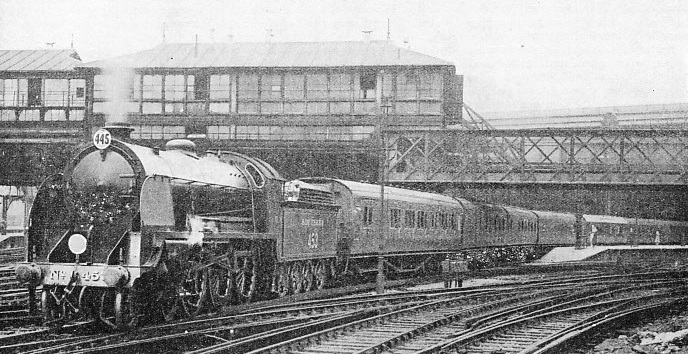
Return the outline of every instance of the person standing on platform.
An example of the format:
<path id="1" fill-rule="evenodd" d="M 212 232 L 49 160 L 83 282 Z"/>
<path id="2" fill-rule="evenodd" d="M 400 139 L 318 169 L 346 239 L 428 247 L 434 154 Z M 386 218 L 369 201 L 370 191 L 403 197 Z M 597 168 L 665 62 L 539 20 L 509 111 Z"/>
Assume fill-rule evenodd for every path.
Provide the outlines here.
<path id="1" fill-rule="evenodd" d="M 591 232 L 589 236 L 589 244 L 591 248 L 594 247 L 594 241 L 595 235 L 597 231 L 597 227 L 595 225 L 591 225 Z"/>
<path id="2" fill-rule="evenodd" d="M 442 274 L 445 289 L 446 288 L 451 288 L 452 276 L 451 262 L 449 258 L 449 255 L 446 255 L 446 258 L 441 262 Z"/>
<path id="3" fill-rule="evenodd" d="M 451 262 L 452 271 L 453 275 L 454 282 L 453 287 L 457 288 L 461 288 L 463 284 L 463 280 L 465 275 L 468 271 L 468 263 L 463 259 L 459 259 Z"/>
<path id="4" fill-rule="evenodd" d="M 655 245 L 659 245 L 660 243 L 660 231 L 656 231 L 655 238 L 654 243 L 655 241 Z"/>

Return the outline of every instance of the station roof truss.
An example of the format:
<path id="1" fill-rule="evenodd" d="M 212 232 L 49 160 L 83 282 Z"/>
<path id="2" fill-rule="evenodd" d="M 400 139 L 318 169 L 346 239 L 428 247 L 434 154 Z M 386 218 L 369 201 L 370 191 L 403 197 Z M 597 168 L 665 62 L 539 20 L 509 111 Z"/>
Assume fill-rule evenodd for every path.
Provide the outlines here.
<path id="1" fill-rule="evenodd" d="M 456 183 L 541 184 L 651 185 L 664 186 L 679 186 L 688 185 L 688 130 L 625 129 L 540 129 L 536 130 L 487 130 L 397 131 L 389 130 L 385 131 L 386 180 L 390 182 Z"/>

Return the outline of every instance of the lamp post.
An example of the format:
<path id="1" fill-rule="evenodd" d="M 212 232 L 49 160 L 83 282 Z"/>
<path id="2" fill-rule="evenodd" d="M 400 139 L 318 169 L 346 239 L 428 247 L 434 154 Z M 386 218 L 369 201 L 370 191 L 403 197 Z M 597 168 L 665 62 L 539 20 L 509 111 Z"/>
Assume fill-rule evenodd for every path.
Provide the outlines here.
<path id="1" fill-rule="evenodd" d="M 387 148 L 383 130 L 386 128 L 386 119 L 391 107 L 387 98 L 383 97 L 378 119 L 378 123 L 377 132 L 378 130 L 379 159 L 378 182 L 380 186 L 380 190 L 379 207 L 380 211 L 379 222 L 379 241 L 376 287 L 376 292 L 380 294 L 384 293 L 384 285 L 385 281 L 384 266 L 385 261 L 384 254 L 388 228 L 386 223 L 387 219 L 385 204 L 385 178 L 387 171 Z"/>

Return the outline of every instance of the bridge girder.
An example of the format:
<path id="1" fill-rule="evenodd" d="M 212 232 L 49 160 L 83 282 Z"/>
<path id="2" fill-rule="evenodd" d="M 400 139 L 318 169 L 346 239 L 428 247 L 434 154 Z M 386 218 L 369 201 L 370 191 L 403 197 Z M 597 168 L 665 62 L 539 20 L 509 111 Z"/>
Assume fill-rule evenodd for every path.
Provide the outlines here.
<path id="1" fill-rule="evenodd" d="M 414 130 L 385 130 L 385 152 L 387 156 L 385 179 L 392 183 L 421 182 L 425 183 L 514 184 L 564 184 L 586 185 L 590 184 L 615 185 L 688 186 L 688 131 L 681 130 L 627 129 L 527 129 L 523 130 Z"/>

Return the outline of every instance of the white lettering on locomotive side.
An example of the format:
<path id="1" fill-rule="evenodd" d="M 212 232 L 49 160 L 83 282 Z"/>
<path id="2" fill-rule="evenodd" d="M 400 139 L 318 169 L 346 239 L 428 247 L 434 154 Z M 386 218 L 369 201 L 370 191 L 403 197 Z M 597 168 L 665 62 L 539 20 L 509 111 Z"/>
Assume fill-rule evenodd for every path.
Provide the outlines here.
<path id="1" fill-rule="evenodd" d="M 309 248 L 313 249 L 318 248 L 319 242 L 319 236 L 317 232 L 311 232 L 307 237 L 307 244 Z"/>
<path id="2" fill-rule="evenodd" d="M 100 280 L 100 272 L 95 271 L 91 272 L 92 271 L 88 271 L 81 273 L 77 273 L 79 277 L 80 277 L 82 281 L 91 282 L 95 282 Z M 67 271 L 60 269 L 53 269 L 50 273 L 50 280 L 52 281 L 67 280 Z M 70 275 L 70 279 L 75 274 L 73 270 Z"/>
<path id="3" fill-rule="evenodd" d="M 303 219 L 301 222 L 301 226 L 316 226 L 323 227 L 324 225 L 324 220 L 320 219 Z"/>
<path id="4" fill-rule="evenodd" d="M 66 279 L 66 272 L 63 270 L 51 270 L 50 275 L 50 279 L 55 281 L 56 280 L 62 280 Z"/>

